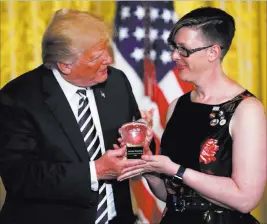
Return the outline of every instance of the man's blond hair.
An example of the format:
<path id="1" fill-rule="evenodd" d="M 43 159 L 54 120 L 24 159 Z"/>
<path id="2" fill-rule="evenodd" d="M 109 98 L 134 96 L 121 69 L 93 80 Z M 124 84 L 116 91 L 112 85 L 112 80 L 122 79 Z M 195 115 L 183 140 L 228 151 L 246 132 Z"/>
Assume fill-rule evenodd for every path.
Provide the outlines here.
<path id="1" fill-rule="evenodd" d="M 80 53 L 91 48 L 95 45 L 101 41 L 109 39 L 111 34 L 110 29 L 101 19 L 93 15 L 86 12 L 75 10 L 65 9 L 61 9 L 56 12 L 52 20 L 46 30 L 43 36 L 42 45 L 42 59 L 45 66 L 49 68 L 56 67 L 57 62 L 68 64 L 74 63 L 78 58 Z"/>

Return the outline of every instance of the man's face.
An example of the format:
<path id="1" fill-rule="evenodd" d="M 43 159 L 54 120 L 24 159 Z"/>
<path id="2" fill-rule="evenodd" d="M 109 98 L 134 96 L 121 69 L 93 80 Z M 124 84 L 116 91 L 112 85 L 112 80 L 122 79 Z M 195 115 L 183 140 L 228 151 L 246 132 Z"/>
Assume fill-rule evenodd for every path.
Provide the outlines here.
<path id="1" fill-rule="evenodd" d="M 71 70 L 70 74 L 63 76 L 67 81 L 77 86 L 86 87 L 92 86 L 102 82 L 106 81 L 107 77 L 107 66 L 112 63 L 112 59 L 108 52 L 107 47 L 108 41 L 101 41 L 89 50 L 84 51 L 77 61 L 71 65 Z"/>

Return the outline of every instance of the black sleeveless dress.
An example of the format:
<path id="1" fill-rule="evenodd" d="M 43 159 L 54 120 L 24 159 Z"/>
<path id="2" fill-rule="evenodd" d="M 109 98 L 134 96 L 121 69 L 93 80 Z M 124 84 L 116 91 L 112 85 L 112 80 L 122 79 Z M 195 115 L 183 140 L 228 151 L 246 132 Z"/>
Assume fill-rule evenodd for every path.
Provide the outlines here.
<path id="1" fill-rule="evenodd" d="M 195 170 L 212 175 L 230 177 L 232 172 L 232 139 L 229 132 L 229 123 L 237 107 L 241 101 L 248 97 L 255 97 L 247 90 L 228 101 L 217 105 L 211 105 L 191 102 L 190 92 L 180 97 L 176 105 L 172 115 L 167 125 L 161 141 L 161 154 L 167 156 L 174 162 Z M 214 205 L 213 209 L 209 209 L 205 210 L 201 209 L 187 209 L 186 207 L 180 211 L 175 210 L 174 197 L 181 197 L 180 192 L 175 195 L 169 194 L 167 200 L 167 211 L 163 218 L 162 223 L 195 224 L 235 224 L 258 223 L 250 214 L 244 214 L 219 207 L 209 202 L 198 195 L 193 193 L 194 203 L 195 198 L 205 204 Z M 183 192 L 194 191 L 186 185 L 182 185 Z M 217 213 L 215 207 L 219 208 Z"/>

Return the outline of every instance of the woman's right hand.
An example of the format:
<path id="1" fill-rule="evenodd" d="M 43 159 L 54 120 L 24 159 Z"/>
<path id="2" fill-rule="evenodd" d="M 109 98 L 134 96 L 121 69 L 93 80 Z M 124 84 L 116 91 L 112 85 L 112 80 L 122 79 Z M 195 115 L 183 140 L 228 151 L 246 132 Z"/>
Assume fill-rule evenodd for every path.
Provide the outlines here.
<path id="1" fill-rule="evenodd" d="M 123 169 L 120 176 L 118 178 L 119 181 L 130 178 L 134 176 L 140 175 L 144 173 L 151 172 L 163 173 L 167 175 L 173 176 L 177 171 L 180 166 L 180 165 L 173 162 L 166 156 L 160 155 L 143 155 L 141 159 L 145 161 L 145 163 L 140 165 L 129 167 Z"/>

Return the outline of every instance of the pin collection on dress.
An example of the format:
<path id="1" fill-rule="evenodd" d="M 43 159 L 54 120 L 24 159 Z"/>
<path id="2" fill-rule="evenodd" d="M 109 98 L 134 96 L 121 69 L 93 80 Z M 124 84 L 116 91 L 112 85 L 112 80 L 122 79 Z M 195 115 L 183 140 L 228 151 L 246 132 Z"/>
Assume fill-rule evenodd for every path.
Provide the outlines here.
<path id="1" fill-rule="evenodd" d="M 214 106 L 212 110 L 212 111 L 209 116 L 211 120 L 210 123 L 211 126 L 215 126 L 219 124 L 219 125 L 223 126 L 226 122 L 225 115 L 224 116 L 224 111 L 220 110 L 220 107 L 218 106 Z"/>

